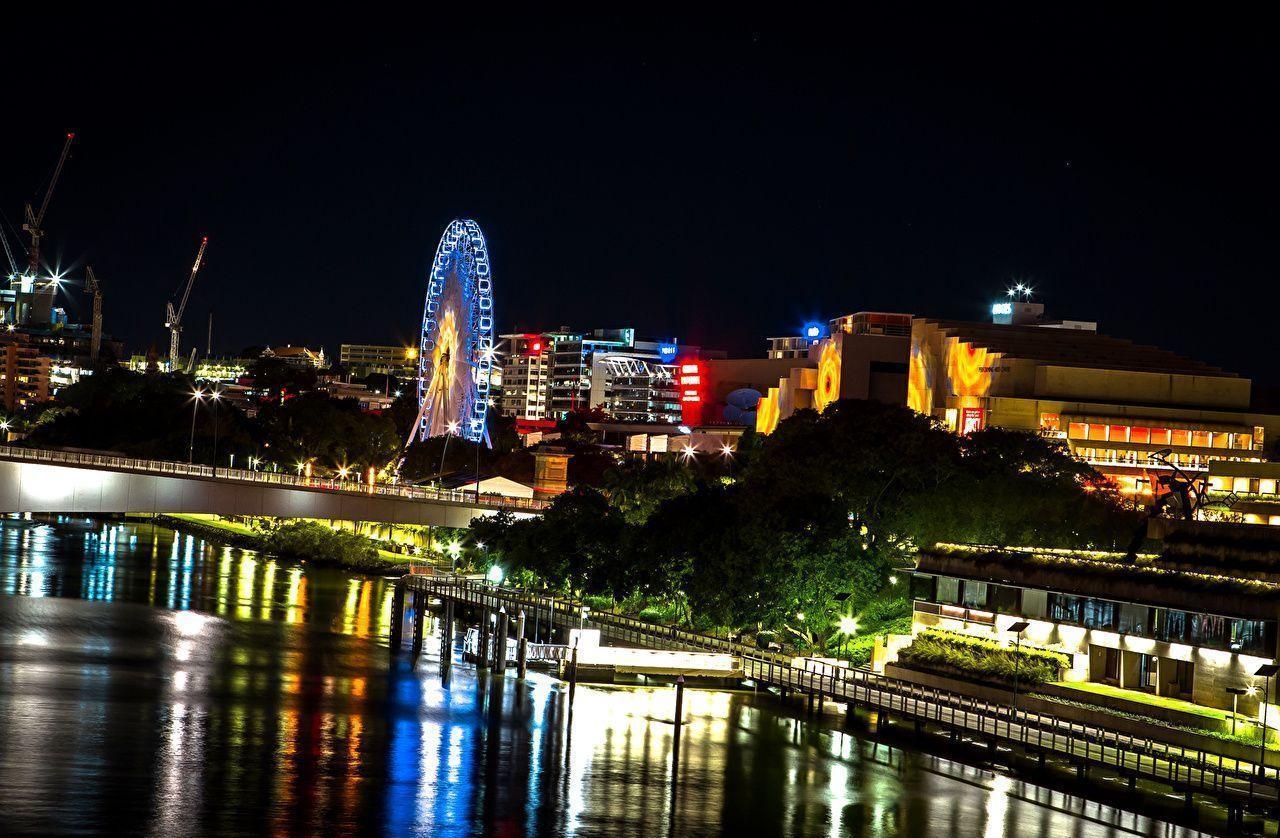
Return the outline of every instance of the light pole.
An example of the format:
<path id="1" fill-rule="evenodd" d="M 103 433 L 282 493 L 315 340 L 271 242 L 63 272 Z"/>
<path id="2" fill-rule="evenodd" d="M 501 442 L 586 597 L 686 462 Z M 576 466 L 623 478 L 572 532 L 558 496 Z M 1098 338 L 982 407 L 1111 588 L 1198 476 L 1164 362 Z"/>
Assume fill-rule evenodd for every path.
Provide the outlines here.
<path id="1" fill-rule="evenodd" d="M 1029 622 L 1025 621 L 1016 621 L 1007 627 L 1006 631 L 1015 633 L 1014 678 L 1014 686 L 1011 718 L 1016 715 L 1019 684 L 1020 642 L 1022 633 L 1030 626 Z"/>
<path id="2" fill-rule="evenodd" d="M 210 397 L 214 405 L 214 437 L 212 462 L 213 470 L 213 476 L 216 477 L 216 473 L 218 438 L 218 408 L 220 401 L 220 391 L 214 389 L 211 393 Z"/>
<path id="3" fill-rule="evenodd" d="M 203 389 L 196 389 L 192 394 L 193 411 L 189 447 L 189 465 L 193 464 L 194 446 L 194 435 L 198 406 L 203 397 Z"/>
<path id="4" fill-rule="evenodd" d="M 450 437 L 456 433 L 459 427 L 459 423 L 455 421 L 450 421 L 447 425 L 447 432 L 445 436 L 445 441 L 442 450 L 442 455 L 437 477 L 441 489 L 443 489 L 442 481 L 448 445 Z"/>
<path id="5" fill-rule="evenodd" d="M 579 628 L 581 632 L 585 627 L 585 622 L 591 610 L 589 606 L 582 606 L 580 612 L 580 623 Z"/>
<path id="6" fill-rule="evenodd" d="M 841 633 L 845 636 L 845 641 L 843 647 L 846 657 L 848 653 L 848 642 L 852 635 L 856 634 L 858 627 L 858 622 L 856 618 L 847 616 L 841 616 L 839 620 L 839 625 Z"/>
<path id="7" fill-rule="evenodd" d="M 1255 673 L 1255 676 L 1264 677 L 1265 681 L 1262 698 L 1263 704 L 1259 767 L 1259 779 L 1265 779 L 1265 761 L 1267 733 L 1267 714 L 1268 710 L 1271 678 L 1280 670 L 1280 666 L 1275 663 L 1263 664 Z"/>
<path id="8" fill-rule="evenodd" d="M 1247 693 L 1247 689 L 1236 687 L 1227 687 L 1226 691 L 1232 698 L 1232 717 L 1231 732 L 1234 736 L 1236 732 L 1236 721 L 1239 696 Z"/>

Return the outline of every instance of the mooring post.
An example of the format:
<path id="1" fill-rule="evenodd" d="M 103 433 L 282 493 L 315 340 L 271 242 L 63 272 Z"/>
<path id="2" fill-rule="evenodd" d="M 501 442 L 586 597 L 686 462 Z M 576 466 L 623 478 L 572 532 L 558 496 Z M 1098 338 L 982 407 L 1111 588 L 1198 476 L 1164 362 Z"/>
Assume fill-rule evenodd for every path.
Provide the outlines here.
<path id="1" fill-rule="evenodd" d="M 517 666 L 518 678 L 522 680 L 526 678 L 527 664 L 527 639 L 525 635 L 526 623 L 526 617 L 525 610 L 520 609 L 517 619 Z"/>
<path id="2" fill-rule="evenodd" d="M 412 646 L 411 654 L 415 662 L 422 652 L 423 640 L 423 627 L 425 595 L 414 590 L 412 599 L 414 611 Z"/>
<path id="3" fill-rule="evenodd" d="M 569 696 L 570 711 L 573 706 L 576 690 L 578 659 L 578 647 L 576 642 L 572 649 L 569 675 L 570 679 Z"/>
<path id="4" fill-rule="evenodd" d="M 402 643 L 403 625 L 403 615 L 405 584 L 403 578 L 395 583 L 393 598 L 391 606 L 390 648 L 393 655 L 400 651 Z"/>
<path id="5" fill-rule="evenodd" d="M 489 668 L 490 652 L 490 628 L 489 611 L 486 605 L 482 605 L 480 611 L 480 624 L 478 634 L 478 645 L 475 655 L 477 669 L 485 669 Z"/>
<path id="6" fill-rule="evenodd" d="M 679 762 L 679 750 L 683 718 L 683 705 L 684 679 L 683 675 L 679 675 L 676 680 L 676 690 L 673 743 L 673 781 L 674 783 L 675 771 Z"/>
<path id="7" fill-rule="evenodd" d="M 507 658 L 506 654 L 508 641 L 509 617 L 503 606 L 498 615 L 494 648 L 494 666 L 501 673 L 505 672 Z"/>
<path id="8" fill-rule="evenodd" d="M 447 598 L 444 602 L 444 614 L 441 629 L 441 645 L 440 656 L 442 668 L 452 664 L 452 659 L 454 632 L 454 600 Z"/>

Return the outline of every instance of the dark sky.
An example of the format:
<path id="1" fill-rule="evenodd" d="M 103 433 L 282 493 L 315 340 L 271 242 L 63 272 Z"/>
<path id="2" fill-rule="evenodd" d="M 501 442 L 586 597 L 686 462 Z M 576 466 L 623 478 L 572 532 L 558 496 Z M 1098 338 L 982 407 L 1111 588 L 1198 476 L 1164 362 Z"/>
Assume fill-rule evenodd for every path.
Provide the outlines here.
<path id="1" fill-rule="evenodd" d="M 105 287 L 105 325 L 135 351 L 162 344 L 164 302 L 185 277 L 201 234 L 211 236 L 207 264 L 192 296 L 184 345 L 203 344 L 207 312 L 215 310 L 215 352 L 234 352 L 249 344 L 412 341 L 420 320 L 425 274 L 441 230 L 453 216 L 478 219 L 490 242 L 499 328 L 622 326 L 755 355 L 766 335 L 794 333 L 805 320 L 870 308 L 976 320 L 1012 280 L 1030 281 L 1053 315 L 1099 321 L 1104 332 L 1158 344 L 1276 384 L 1278 104 L 1280 97 L 1273 19 L 1180 17 L 1159 5 L 1096 16 L 1061 4 L 1038 19 L 994 12 L 943 18 L 921 6 L 899 20 L 823 18 L 797 10 L 785 18 L 603 20 L 586 24 L 500 17 L 316 19 L 318 5 L 292 19 L 187 19 L 188 12 L 36 21 L 6 42 L 8 125 L 0 134 L 0 206 L 11 223 L 48 174 L 66 130 L 79 137 L 49 214 L 46 253 L 70 267 L 92 262 Z"/>

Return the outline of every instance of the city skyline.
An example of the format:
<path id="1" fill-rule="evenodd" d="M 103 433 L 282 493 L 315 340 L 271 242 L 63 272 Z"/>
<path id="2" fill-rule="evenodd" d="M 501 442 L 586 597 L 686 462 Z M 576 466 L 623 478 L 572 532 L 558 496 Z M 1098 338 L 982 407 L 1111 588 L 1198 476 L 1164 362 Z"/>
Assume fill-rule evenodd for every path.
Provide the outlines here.
<path id="1" fill-rule="evenodd" d="M 432 245 L 451 217 L 475 217 L 491 236 L 499 330 L 519 331 L 573 324 L 625 325 L 742 355 L 758 353 L 765 337 L 857 310 L 887 310 L 978 321 L 1009 282 L 1028 281 L 1055 316 L 1097 320 L 1102 331 L 1162 346 L 1276 385 L 1267 364 L 1266 310 L 1275 297 L 1270 256 L 1275 126 L 1256 104 L 1273 97 L 1276 75 L 1257 35 L 1171 18 L 1108 17 L 1106 27 L 1087 17 L 1052 25 L 963 19 L 948 33 L 915 32 L 887 20 L 832 34 L 745 19 L 717 28 L 693 21 L 684 35 L 546 22 L 530 31 L 448 28 L 413 49 L 393 37 L 380 46 L 320 51 L 290 39 L 240 33 L 253 65 L 227 57 L 221 24 L 191 42 L 157 41 L 99 68 L 88 23 L 68 24 L 64 57 L 46 71 L 53 94 L 36 99 L 25 129 L 0 138 L 12 174 L 0 198 L 9 226 L 49 173 L 64 132 L 77 131 L 77 142 L 49 214 L 44 254 L 77 277 L 91 263 L 103 282 L 106 329 L 134 349 L 164 345 L 163 306 L 183 281 L 200 236 L 211 237 L 206 264 L 193 292 L 183 343 L 204 348 L 206 315 L 214 310 L 214 349 L 228 354 L 250 344 L 414 343 Z M 1223 284 L 1255 299 L 1205 340 L 1204 305 Z M 71 316 L 84 320 L 87 304 L 76 298 Z"/>

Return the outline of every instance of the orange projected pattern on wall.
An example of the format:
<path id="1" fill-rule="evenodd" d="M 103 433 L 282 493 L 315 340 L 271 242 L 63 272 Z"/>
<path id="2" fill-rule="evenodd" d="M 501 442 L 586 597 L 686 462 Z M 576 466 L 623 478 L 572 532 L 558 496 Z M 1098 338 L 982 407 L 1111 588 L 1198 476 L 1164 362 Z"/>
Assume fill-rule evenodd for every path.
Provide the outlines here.
<path id="1" fill-rule="evenodd" d="M 989 353 L 985 347 L 976 347 L 969 343 L 948 339 L 947 370 L 951 394 L 961 397 L 982 397 L 987 395 L 991 386 L 991 371 L 995 361 L 1000 357 L 995 353 Z M 970 406 L 962 401 L 961 406 Z"/>
<path id="2" fill-rule="evenodd" d="M 772 433 L 776 428 L 780 418 L 779 392 L 778 388 L 770 388 L 767 394 L 761 398 L 757 406 L 756 429 L 758 433 L 767 434 Z"/>
<path id="3" fill-rule="evenodd" d="M 819 413 L 823 412 L 828 405 L 838 400 L 840 396 L 841 368 L 841 354 L 834 339 L 827 339 L 823 344 L 820 355 L 818 370 L 818 382 L 814 397 L 815 407 Z"/>
<path id="4" fill-rule="evenodd" d="M 935 366 L 930 348 L 925 344 L 912 341 L 908 375 L 908 406 L 920 414 L 931 415 L 933 408 Z"/>

